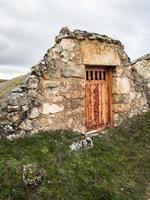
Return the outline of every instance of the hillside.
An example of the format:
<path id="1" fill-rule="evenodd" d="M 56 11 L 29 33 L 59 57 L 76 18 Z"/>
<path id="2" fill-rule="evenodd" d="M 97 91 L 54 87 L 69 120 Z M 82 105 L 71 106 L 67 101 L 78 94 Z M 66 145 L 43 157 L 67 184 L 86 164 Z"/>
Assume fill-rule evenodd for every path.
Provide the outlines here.
<path id="1" fill-rule="evenodd" d="M 8 80 L 0 79 L 0 83 L 7 81 Z"/>
<path id="2" fill-rule="evenodd" d="M 32 138 L 21 139 L 11 142 L 0 143 L 0 196 L 0 200 L 51 200 L 49 199 L 58 200 L 146 200 L 150 199 L 150 159 L 149 155 L 150 151 L 150 112 L 149 112 L 123 123 L 122 125 L 115 129 L 110 130 L 105 134 L 93 137 L 94 147 L 88 150 L 71 151 L 68 145 L 82 136 L 68 132 L 62 131 L 43 133 L 30 137 Z M 35 189 L 31 188 L 24 188 L 22 180 L 22 166 L 29 163 L 34 163 L 44 170 L 45 174 L 44 183 Z"/>
<path id="3" fill-rule="evenodd" d="M 9 93 L 12 89 L 18 86 L 23 83 L 27 75 L 22 75 L 24 76 L 20 76 L 7 81 L 1 80 L 0 78 L 0 105 L 2 104 L 5 98 Z"/>

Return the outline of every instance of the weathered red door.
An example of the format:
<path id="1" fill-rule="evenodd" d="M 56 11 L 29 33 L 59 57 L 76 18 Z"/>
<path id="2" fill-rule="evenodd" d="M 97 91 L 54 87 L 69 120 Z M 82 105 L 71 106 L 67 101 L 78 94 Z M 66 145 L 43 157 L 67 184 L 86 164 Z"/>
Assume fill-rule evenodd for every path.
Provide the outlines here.
<path id="1" fill-rule="evenodd" d="M 111 125 L 111 98 L 112 78 L 111 68 L 100 67 L 96 68 L 90 67 L 86 67 L 86 87 L 85 91 L 86 95 L 85 104 L 85 109 L 86 127 L 87 131 L 96 130 L 101 128 L 110 127 Z"/>

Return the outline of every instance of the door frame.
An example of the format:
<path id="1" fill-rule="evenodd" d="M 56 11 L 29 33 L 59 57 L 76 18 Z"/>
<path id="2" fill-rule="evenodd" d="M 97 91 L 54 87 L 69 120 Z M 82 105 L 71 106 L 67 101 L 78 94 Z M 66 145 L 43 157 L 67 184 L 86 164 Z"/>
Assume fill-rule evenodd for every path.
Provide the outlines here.
<path id="1" fill-rule="evenodd" d="M 112 77 L 113 69 L 116 67 L 114 66 L 98 65 L 85 65 L 85 75 L 86 73 L 88 68 L 88 70 L 92 69 L 91 70 L 95 69 L 96 70 L 101 71 L 102 69 L 107 70 L 107 75 L 108 91 L 108 104 L 109 114 L 108 118 L 109 122 L 108 126 L 103 126 L 96 129 L 91 130 L 87 130 L 86 119 L 86 90 L 85 93 L 85 100 L 84 109 L 85 115 L 84 113 L 85 121 L 85 125 L 86 133 L 101 131 L 101 130 L 112 127 L 113 123 L 112 114 Z M 85 76 L 85 82 L 87 81 L 87 77 Z"/>

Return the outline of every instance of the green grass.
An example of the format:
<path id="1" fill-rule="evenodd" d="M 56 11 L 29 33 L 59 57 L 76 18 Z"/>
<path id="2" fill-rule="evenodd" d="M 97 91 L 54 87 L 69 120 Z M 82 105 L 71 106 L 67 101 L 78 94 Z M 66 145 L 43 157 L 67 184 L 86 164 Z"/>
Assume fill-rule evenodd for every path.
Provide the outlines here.
<path id="1" fill-rule="evenodd" d="M 81 138 L 80 135 L 64 131 L 58 131 L 38 134 L 29 138 L 21 139 L 11 142 L 0 142 L 0 199 L 3 200 L 146 200 L 150 199 L 150 117 L 150 112 L 149 112 L 123 123 L 120 127 L 111 130 L 107 133 L 103 135 L 93 137 L 94 144 L 94 148 L 88 150 L 72 151 L 69 148 L 69 144 Z M 45 171 L 45 178 L 43 184 L 36 189 L 24 188 L 22 181 L 22 170 L 23 164 L 34 163 L 36 164 Z"/>
<path id="2" fill-rule="evenodd" d="M 22 75 L 24 76 L 20 76 L 7 81 L 4 81 L 0 80 L 0 104 L 2 104 L 5 98 L 9 93 L 12 89 L 22 84 L 27 76 L 28 75 Z"/>
<path id="3" fill-rule="evenodd" d="M 0 83 L 7 81 L 8 80 L 2 79 L 0 79 Z"/>

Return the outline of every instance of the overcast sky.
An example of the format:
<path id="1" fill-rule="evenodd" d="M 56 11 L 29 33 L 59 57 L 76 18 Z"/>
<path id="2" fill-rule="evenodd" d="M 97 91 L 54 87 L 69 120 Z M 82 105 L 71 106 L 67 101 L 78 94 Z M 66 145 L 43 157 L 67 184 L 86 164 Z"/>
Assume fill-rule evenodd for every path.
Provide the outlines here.
<path id="1" fill-rule="evenodd" d="M 145 54 L 150 52 L 150 0 L 0 0 L 0 78 L 10 78 L 29 72 L 30 67 L 38 63 L 48 48 L 50 48 L 54 43 L 54 39 L 61 27 L 68 26 L 70 30 L 77 29 L 85 30 L 107 35 L 120 40 L 125 45 L 125 49 L 129 56 L 132 60 Z"/>

